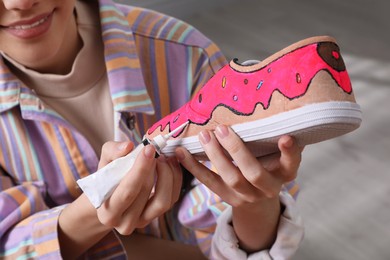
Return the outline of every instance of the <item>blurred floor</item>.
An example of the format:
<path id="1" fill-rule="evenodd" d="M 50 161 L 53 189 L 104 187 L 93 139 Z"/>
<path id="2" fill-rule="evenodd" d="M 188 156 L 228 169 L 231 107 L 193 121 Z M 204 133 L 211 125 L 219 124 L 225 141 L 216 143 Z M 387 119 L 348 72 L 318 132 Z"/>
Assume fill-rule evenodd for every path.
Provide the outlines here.
<path id="1" fill-rule="evenodd" d="M 228 58 L 238 57 L 240 61 L 248 59 L 262 59 L 288 45 L 304 38 L 317 35 L 332 35 L 337 39 L 350 74 L 356 97 L 363 110 L 363 124 L 358 130 L 350 134 L 332 140 L 306 147 L 298 179 L 301 187 L 298 205 L 304 218 L 306 229 L 306 236 L 294 260 L 324 260 L 337 259 L 344 260 L 390 259 L 390 170 L 390 58 L 390 21 L 387 14 L 390 9 L 390 0 L 330 0 L 326 1 L 312 0 L 203 1 L 182 1 L 179 8 L 172 8 L 174 1 L 156 1 L 148 6 L 183 19 L 196 27 L 219 45 Z"/>

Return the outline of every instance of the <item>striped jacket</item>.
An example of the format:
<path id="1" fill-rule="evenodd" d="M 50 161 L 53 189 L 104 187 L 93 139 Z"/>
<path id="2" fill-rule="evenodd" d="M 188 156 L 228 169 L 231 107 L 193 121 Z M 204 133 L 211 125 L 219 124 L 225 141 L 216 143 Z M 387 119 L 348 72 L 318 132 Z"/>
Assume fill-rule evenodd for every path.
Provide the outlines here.
<path id="1" fill-rule="evenodd" d="M 58 217 L 62 208 L 82 194 L 75 181 L 96 171 L 99 159 L 86 139 L 55 111 L 51 109 L 30 89 L 24 86 L 8 69 L 2 58 L 0 59 L 0 258 L 31 258 L 54 259 L 61 258 L 60 254 L 57 230 Z M 192 27 L 181 21 L 149 10 L 115 4 L 110 0 L 100 0 L 100 14 L 106 64 L 110 89 L 115 115 L 115 137 L 116 141 L 129 140 L 138 143 L 145 131 L 152 123 L 183 105 L 226 61 L 216 45 Z M 180 240 L 189 243 L 198 243 L 206 255 L 210 248 L 210 241 L 214 232 L 217 218 L 226 206 L 218 197 L 203 186 L 199 184 L 186 195 L 180 208 L 175 208 L 164 216 L 156 220 L 141 232 L 168 239 Z M 86 258 L 120 258 L 125 257 L 120 241 L 112 233 L 86 253 Z"/>
<path id="2" fill-rule="evenodd" d="M 33 257 L 52 258 L 60 257 L 57 235 L 57 220 L 62 208 L 80 195 L 75 181 L 96 171 L 98 159 L 86 138 L 79 134 L 65 119 L 45 105 L 32 90 L 22 85 L 1 60 L 0 69 L 0 226 L 0 257 L 21 258 Z M 143 9 L 116 5 L 110 1 L 100 1 L 100 12 L 107 70 L 110 88 L 115 114 L 115 137 L 118 141 L 128 139 L 138 143 L 148 125 L 176 109 L 189 99 L 190 95 L 206 81 L 218 69 L 225 63 L 225 59 L 214 44 L 192 27 L 176 19 Z M 176 234 L 181 227 L 167 224 L 176 222 L 172 213 L 172 220 L 166 216 L 141 232 L 150 233 L 156 236 L 172 239 L 187 236 L 186 240 L 191 240 L 195 236 L 184 233 Z M 107 238 L 88 252 L 91 258 L 122 256 L 123 250 L 118 240 L 113 235 Z"/>

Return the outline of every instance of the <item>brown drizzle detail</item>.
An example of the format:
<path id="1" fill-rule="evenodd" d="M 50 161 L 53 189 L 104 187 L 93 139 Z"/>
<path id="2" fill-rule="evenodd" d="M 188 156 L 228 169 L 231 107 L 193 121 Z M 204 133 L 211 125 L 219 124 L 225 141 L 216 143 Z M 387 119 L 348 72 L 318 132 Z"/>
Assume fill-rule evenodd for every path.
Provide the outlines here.
<path id="1" fill-rule="evenodd" d="M 346 68 L 343 60 L 340 54 L 340 52 L 339 48 L 335 43 L 331 42 L 322 42 L 318 44 L 317 49 L 318 55 L 330 66 L 337 71 L 345 71 Z"/>
<path id="2" fill-rule="evenodd" d="M 199 94 L 198 99 L 199 103 L 203 102 L 202 101 L 202 94 Z"/>

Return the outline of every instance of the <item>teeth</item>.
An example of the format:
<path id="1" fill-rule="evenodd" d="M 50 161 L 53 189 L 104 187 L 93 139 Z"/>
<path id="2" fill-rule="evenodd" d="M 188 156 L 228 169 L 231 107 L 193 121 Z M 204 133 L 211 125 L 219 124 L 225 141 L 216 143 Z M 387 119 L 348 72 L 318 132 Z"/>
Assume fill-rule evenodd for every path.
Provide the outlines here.
<path id="1" fill-rule="evenodd" d="M 37 26 L 41 24 L 47 20 L 47 17 L 46 17 L 32 24 L 24 25 L 12 26 L 8 27 L 12 29 L 23 30 L 30 29 Z"/>

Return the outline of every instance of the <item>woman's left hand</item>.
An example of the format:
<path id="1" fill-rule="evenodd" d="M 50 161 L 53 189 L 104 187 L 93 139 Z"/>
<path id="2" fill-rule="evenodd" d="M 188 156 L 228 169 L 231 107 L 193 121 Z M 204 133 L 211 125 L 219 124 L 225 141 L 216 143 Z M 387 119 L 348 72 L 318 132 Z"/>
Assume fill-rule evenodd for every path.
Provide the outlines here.
<path id="1" fill-rule="evenodd" d="M 201 182 L 220 197 L 224 201 L 233 207 L 233 225 L 241 246 L 249 251 L 256 251 L 264 247 L 270 246 L 274 240 L 280 213 L 279 193 L 283 184 L 296 178 L 301 159 L 302 148 L 297 145 L 292 137 L 286 136 L 281 137 L 278 143 L 280 153 L 260 158 L 254 157 L 239 137 L 233 131 L 230 127 L 219 125 L 214 132 L 204 130 L 198 136 L 209 159 L 215 168 L 217 173 L 212 171 L 199 162 L 187 151 L 183 148 L 178 148 L 176 154 L 181 164 Z M 258 238 L 258 232 L 262 232 L 263 240 Z"/>

